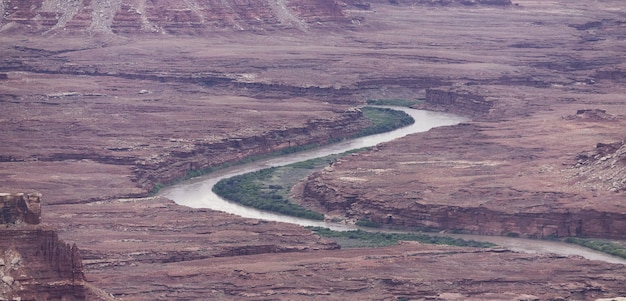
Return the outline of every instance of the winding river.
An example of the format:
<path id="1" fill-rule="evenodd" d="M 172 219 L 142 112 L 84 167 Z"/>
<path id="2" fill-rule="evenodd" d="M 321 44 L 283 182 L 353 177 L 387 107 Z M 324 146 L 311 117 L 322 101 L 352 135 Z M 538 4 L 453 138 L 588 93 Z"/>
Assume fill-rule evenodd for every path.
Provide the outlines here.
<path id="1" fill-rule="evenodd" d="M 163 189 L 158 195 L 171 199 L 180 205 L 196 208 L 207 208 L 234 214 L 242 217 L 290 223 L 306 226 L 318 226 L 325 227 L 335 230 L 352 230 L 357 229 L 352 225 L 316 221 L 277 214 L 247 207 L 225 200 L 213 193 L 212 188 L 219 180 L 271 167 L 277 167 L 311 159 L 345 152 L 354 149 L 373 146 L 403 137 L 409 134 L 428 131 L 430 128 L 452 125 L 467 121 L 466 118 L 450 114 L 398 107 L 388 107 L 406 112 L 417 121 L 413 124 L 391 132 L 359 138 L 325 146 L 311 150 L 257 161 L 224 169 Z M 446 234 L 447 236 L 491 242 L 514 251 L 533 253 L 552 253 L 566 256 L 577 255 L 593 260 L 600 260 L 613 263 L 626 264 L 626 260 L 582 247 L 575 245 L 559 242 L 494 236 L 458 235 Z"/>

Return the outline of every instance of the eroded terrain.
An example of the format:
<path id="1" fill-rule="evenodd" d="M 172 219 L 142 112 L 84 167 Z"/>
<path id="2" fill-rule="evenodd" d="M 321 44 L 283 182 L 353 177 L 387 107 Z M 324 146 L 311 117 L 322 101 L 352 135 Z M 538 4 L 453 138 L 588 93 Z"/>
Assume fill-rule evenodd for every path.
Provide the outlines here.
<path id="1" fill-rule="evenodd" d="M 363 299 L 520 300 L 587 300 L 624 295 L 624 266 L 567 257 L 409 244 L 380 249 L 337 250 L 337 245 L 298 226 L 244 219 L 223 213 L 183 207 L 161 198 L 144 198 L 156 187 L 213 166 L 289 147 L 322 142 L 351 134 L 368 123 L 354 108 L 369 99 L 425 99 L 422 108 L 454 112 L 472 118 L 471 122 L 411 136 L 341 160 L 303 182 L 300 192 L 303 203 L 334 216 L 355 220 L 366 218 L 392 226 L 426 227 L 486 234 L 533 236 L 589 236 L 624 240 L 626 231 L 624 136 L 626 13 L 621 1 L 404 1 L 101 1 L 5 0 L 0 2 L 0 100 L 3 112 L 0 122 L 0 191 L 38 191 L 42 193 L 42 222 L 58 229 L 60 239 L 77 245 L 83 257 L 85 279 L 95 286 L 123 300 Z"/>

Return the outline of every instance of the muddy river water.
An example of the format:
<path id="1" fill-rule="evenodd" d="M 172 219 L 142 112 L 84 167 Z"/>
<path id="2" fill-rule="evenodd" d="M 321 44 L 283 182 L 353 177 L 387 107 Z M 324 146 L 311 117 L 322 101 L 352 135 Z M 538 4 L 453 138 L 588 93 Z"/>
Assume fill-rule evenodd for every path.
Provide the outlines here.
<path id="1" fill-rule="evenodd" d="M 381 143 L 390 141 L 414 133 L 423 132 L 435 127 L 454 125 L 466 121 L 466 118 L 450 114 L 405 108 L 393 107 L 394 109 L 403 110 L 414 118 L 416 122 L 412 125 L 390 132 L 355 139 L 321 147 L 316 149 L 258 161 L 221 170 L 164 189 L 158 194 L 171 199 L 180 205 L 196 208 L 206 208 L 231 213 L 242 217 L 290 223 L 306 226 L 321 226 L 336 230 L 351 230 L 356 229 L 353 225 L 315 221 L 266 212 L 244 206 L 224 200 L 212 192 L 213 186 L 222 179 L 271 167 L 281 166 L 311 159 L 344 152 L 354 149 L 373 146 Z M 515 251 L 533 253 L 552 253 L 566 256 L 575 255 L 582 256 L 589 259 L 626 264 L 626 260 L 582 247 L 575 245 L 559 242 L 494 236 L 444 234 L 450 236 L 469 239 L 492 242 L 502 247 Z"/>

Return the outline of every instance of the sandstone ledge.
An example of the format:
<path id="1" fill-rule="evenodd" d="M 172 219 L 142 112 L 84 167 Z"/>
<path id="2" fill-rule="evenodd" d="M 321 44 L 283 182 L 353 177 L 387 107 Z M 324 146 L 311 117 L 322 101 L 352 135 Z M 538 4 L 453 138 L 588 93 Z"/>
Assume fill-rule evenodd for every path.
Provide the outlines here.
<path id="1" fill-rule="evenodd" d="M 75 244 L 71 246 L 59 240 L 58 235 L 55 231 L 38 226 L 41 212 L 39 207 L 41 194 L 37 193 L 1 193 L 0 198 L 3 204 L 0 232 L 0 285 L 0 297 L 15 300 L 85 300 L 86 293 L 83 284 L 84 277 L 82 269 L 82 263 L 79 251 Z"/>
<path id="2" fill-rule="evenodd" d="M 238 257 L 236 261 L 229 258 L 216 258 L 168 263 L 156 266 L 141 262 L 134 266 L 126 265 L 116 266 L 107 274 L 97 273 L 93 276 L 108 278 L 108 290 L 128 300 L 143 300 L 142 292 L 159 291 L 163 299 L 193 299 L 256 300 L 262 299 L 293 300 L 313 299 L 318 300 L 391 300 L 404 298 L 413 299 L 458 300 L 592 300 L 598 298 L 624 295 L 624 266 L 590 261 L 575 257 L 543 256 L 516 253 L 499 250 L 484 250 L 404 243 L 398 246 L 372 249 L 355 249 L 282 254 L 278 255 L 264 254 Z M 125 283 L 134 283 L 130 289 Z"/>
<path id="3" fill-rule="evenodd" d="M 613 114 L 602 113 L 604 117 L 586 117 L 593 111 L 576 109 L 571 105 L 564 105 L 558 109 L 562 114 L 530 116 L 523 121 L 497 122 L 499 127 L 492 127 L 493 121 L 477 122 L 433 130 L 379 146 L 375 150 L 341 160 L 330 167 L 313 175 L 306 181 L 301 196 L 303 202 L 324 210 L 332 215 L 347 216 L 353 220 L 366 218 L 391 227 L 428 228 L 451 230 L 491 235 L 517 235 L 533 237 L 568 236 L 597 237 L 626 239 L 626 209 L 622 201 L 626 185 L 621 181 L 626 173 L 621 139 L 613 143 L 597 143 L 593 141 L 614 141 L 621 138 L 618 128 L 626 124 L 621 107 L 611 106 Z M 558 132 L 570 138 L 565 141 L 550 135 L 548 128 L 558 128 Z M 592 133 L 579 130 L 591 124 L 597 125 Z M 538 119 L 551 126 L 538 126 Z M 494 116 L 487 116 L 480 119 L 489 120 Z"/>

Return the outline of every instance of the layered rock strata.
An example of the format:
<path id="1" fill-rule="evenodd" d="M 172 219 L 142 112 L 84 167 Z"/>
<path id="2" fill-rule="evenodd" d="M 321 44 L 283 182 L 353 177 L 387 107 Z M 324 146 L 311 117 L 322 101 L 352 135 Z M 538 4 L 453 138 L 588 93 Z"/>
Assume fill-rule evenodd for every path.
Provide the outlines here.
<path id="1" fill-rule="evenodd" d="M 624 122 L 624 118 L 601 110 L 577 110 L 575 115 L 563 115 L 550 121 L 544 116 L 529 117 L 523 128 L 513 127 L 492 128 L 489 122 L 459 125 L 409 137 L 414 142 L 404 147 L 399 141 L 379 146 L 372 151 L 340 160 L 328 168 L 314 174 L 305 182 L 302 194 L 304 203 L 324 210 L 332 215 L 344 215 L 353 220 L 367 219 L 382 225 L 434 229 L 492 235 L 511 235 L 543 238 L 572 236 L 626 239 L 626 214 L 622 203 L 625 171 L 623 142 L 598 143 L 594 150 L 564 155 L 557 150 L 563 147 L 582 149 L 598 138 L 615 139 L 621 136 L 611 129 Z M 526 145 L 520 141 L 523 137 L 541 135 L 542 128 L 535 128 L 538 120 L 557 126 L 570 139 L 562 140 L 555 137 L 554 145 Z M 594 124 L 597 130 L 591 133 L 579 129 Z M 465 148 L 469 146 L 477 152 L 466 153 Z M 561 165 L 553 165 L 554 158 L 560 161 Z M 449 102 L 446 98 L 437 105 Z"/>
<path id="2" fill-rule="evenodd" d="M 485 96 L 480 95 L 473 91 L 469 91 L 460 89 L 448 88 L 431 88 L 426 90 L 424 107 L 433 110 L 453 112 L 454 113 L 465 116 L 479 116 L 489 113 L 493 106 L 492 101 L 487 100 Z"/>
<path id="3" fill-rule="evenodd" d="M 0 193 L 2 216 L 0 216 L 0 224 L 21 224 L 23 223 L 35 225 L 40 223 L 41 213 L 41 194 L 37 193 L 26 193 L 28 194 L 20 193 L 16 194 L 4 193 Z"/>
<path id="4" fill-rule="evenodd" d="M 327 0 L 313 1 L 309 0 L 247 1 L 236 0 L 214 1 L 203 0 L 151 1 L 142 0 L 70 1 L 48 0 L 3 0 L 0 7 L 0 31 L 23 31 L 45 33 L 58 33 L 66 31 L 98 33 L 133 34 L 199 34 L 209 31 L 269 31 L 291 29 L 305 32 L 310 28 L 328 28 L 327 23 L 347 23 L 353 19 L 345 12 L 353 9 L 368 10 L 372 7 L 369 2 Z M 511 6 L 511 0 L 394 0 L 390 3 L 397 5 L 423 5 L 446 6 L 456 5 L 473 6 L 483 5 L 490 6 Z"/>
<path id="5" fill-rule="evenodd" d="M 53 205 L 54 211 L 48 214 L 47 220 L 63 229 L 60 233 L 66 240 L 80 243 L 85 273 L 89 280 L 108 292 L 125 300 L 143 300 L 153 295 L 163 299 L 208 298 L 212 291 L 220 288 L 198 279 L 215 276 L 227 282 L 231 281 L 228 275 L 206 274 L 203 270 L 197 274 L 200 278 L 193 279 L 176 275 L 180 268 L 176 265 L 187 262 L 201 269 L 213 265 L 212 261 L 226 261 L 237 262 L 244 258 L 265 254 L 281 257 L 287 254 L 296 253 L 303 257 L 315 257 L 319 250 L 339 250 L 339 245 L 333 241 L 316 236 L 313 232 L 297 225 L 246 219 L 229 214 L 206 209 L 193 209 L 181 206 L 165 198 L 125 199 L 95 202 L 83 205 L 78 209 L 75 204 Z M 94 240 L 94 233 L 99 238 Z"/>
<path id="6" fill-rule="evenodd" d="M 306 30 L 310 26 L 316 26 L 325 22 L 346 21 L 338 2 L 332 0 L 312 1 L 308 0 L 288 1 L 236 1 L 232 0 L 220 1 L 197 0 L 187 1 L 156 1 L 134 0 L 80 1 L 38 0 L 19 1 L 3 0 L 2 13 L 0 17 L 0 29 L 4 30 L 25 29 L 32 32 L 61 32 L 65 30 L 78 31 L 86 31 L 94 33 L 111 33 L 128 34 L 147 33 L 196 34 L 210 30 L 241 30 L 260 31 L 282 29 Z"/>
<path id="7" fill-rule="evenodd" d="M 38 207 L 41 195 L 37 193 L 25 194 L 4 194 L 0 195 L 3 206 L 0 233 L 0 292 L 0 296 L 6 300 L 85 300 L 87 293 L 83 286 L 84 276 L 82 270 L 82 263 L 79 251 L 76 245 L 70 246 L 59 239 L 55 231 L 38 227 L 41 212 Z"/>
<path id="8" fill-rule="evenodd" d="M 481 5 L 490 6 L 509 6 L 513 4 L 510 0 L 385 0 L 374 0 L 368 2 L 377 3 L 389 3 L 393 5 L 418 5 L 441 6 L 456 6 L 454 5 L 473 6 Z"/>
<path id="9" fill-rule="evenodd" d="M 184 175 L 196 161 L 211 160 L 195 155 L 213 143 L 225 145 L 223 153 L 204 153 L 217 161 L 239 156 L 236 142 L 262 136 L 285 147 L 294 136 L 304 142 L 311 132 L 271 140 L 272 133 L 326 123 L 312 141 L 355 129 L 338 126 L 346 109 L 371 99 L 424 99 L 428 88 L 454 100 L 448 107 L 427 101 L 425 106 L 454 112 L 452 105 L 466 106 L 480 96 L 491 105 L 487 114 L 472 111 L 473 121 L 458 127 L 442 129 L 378 149 L 335 164 L 331 176 L 321 175 L 321 187 L 331 187 L 356 203 L 336 217 L 379 219 L 393 223 L 405 208 L 479 208 L 511 218 L 522 212 L 535 217 L 544 213 L 552 226 L 567 210 L 624 213 L 620 174 L 618 142 L 624 140 L 624 20 L 621 0 L 585 1 L 551 1 L 517 0 L 515 6 L 487 7 L 479 1 L 347 1 L 338 22 L 324 22 L 334 18 L 334 10 L 319 15 L 322 6 L 310 7 L 311 18 L 291 4 L 323 5 L 327 1 L 28 1 L 0 1 L 1 72 L 8 76 L 0 81 L 1 122 L 0 185 L 12 189 L 44 191 L 46 196 L 43 222 L 61 226 L 61 238 L 81 247 L 88 279 L 124 300 L 224 299 L 229 300 L 285 299 L 424 299 L 459 300 L 511 299 L 584 300 L 624 296 L 622 266 L 560 256 L 405 245 L 381 249 L 333 250 L 337 246 L 300 227 L 238 218 L 209 210 L 184 208 L 166 200 L 118 200 L 120 195 L 145 195 L 148 181 L 166 181 L 170 172 Z M 523 225 L 488 215 L 494 221 L 485 232 L 519 235 Z M 488 228 L 481 225 L 453 225 L 457 228 Z M 576 231 L 576 222 L 558 232 Z M 167 169 L 164 175 L 151 167 Z M 149 171 L 138 173 L 137 166 Z"/>
<path id="10" fill-rule="evenodd" d="M 6 100 L 5 107 L 8 118 L 0 120 L 5 130 L 0 135 L 13 143 L 3 146 L 0 162 L 6 166 L 5 188 L 35 189 L 45 193 L 49 202 L 85 201 L 106 196 L 135 196 L 148 194 L 157 183 L 166 184 L 189 175 L 197 175 L 203 170 L 282 150 L 316 144 L 322 144 L 351 135 L 368 124 L 362 113 L 351 106 L 319 103 L 307 98 L 298 97 L 272 101 L 258 98 L 187 93 L 177 94 L 176 90 L 180 86 L 198 89 L 195 85 L 175 81 L 166 83 L 109 77 L 96 77 L 94 82 L 70 76 L 77 90 L 45 94 L 59 84 L 52 76 L 27 73 L 15 73 L 9 81 L 16 84 L 22 81 L 36 82 L 31 95 L 19 95 L 20 102 Z M 67 179 L 79 179 L 83 183 L 70 189 L 76 196 L 63 193 Z M 50 172 L 48 177 L 36 171 L 35 165 Z M 77 177 L 77 173 L 88 173 L 89 177 Z M 46 151 L 41 148 L 42 142 L 50 146 Z M 44 114 L 32 113 L 48 111 Z M 97 86 L 95 94 L 93 83 Z"/>
<path id="11" fill-rule="evenodd" d="M 134 181 L 149 190 L 156 183 L 169 183 L 173 181 L 206 169 L 219 166 L 223 164 L 234 163 L 246 158 L 252 158 L 291 148 L 305 147 L 309 145 L 322 145 L 357 132 L 366 123 L 360 110 L 350 109 L 343 112 L 336 112 L 340 115 L 334 120 L 320 120 L 312 121 L 300 127 L 295 127 L 270 131 L 259 136 L 232 138 L 216 143 L 196 143 L 183 150 L 176 150 L 156 160 L 136 162 L 134 173 Z"/>
<path id="12" fill-rule="evenodd" d="M 155 266 L 145 263 L 118 266 L 106 276 L 111 284 L 109 290 L 115 292 L 125 300 L 145 300 L 144 292 L 158 292 L 160 299 L 267 300 L 448 300 L 578 300 L 593 301 L 599 298 L 625 296 L 626 290 L 623 285 L 626 273 L 625 266 L 581 259 L 577 257 L 515 253 L 500 249 L 479 249 L 402 243 L 392 247 L 367 249 L 362 248 L 301 253 L 262 254 L 229 258 L 210 258 L 201 260 L 166 263 Z"/>

